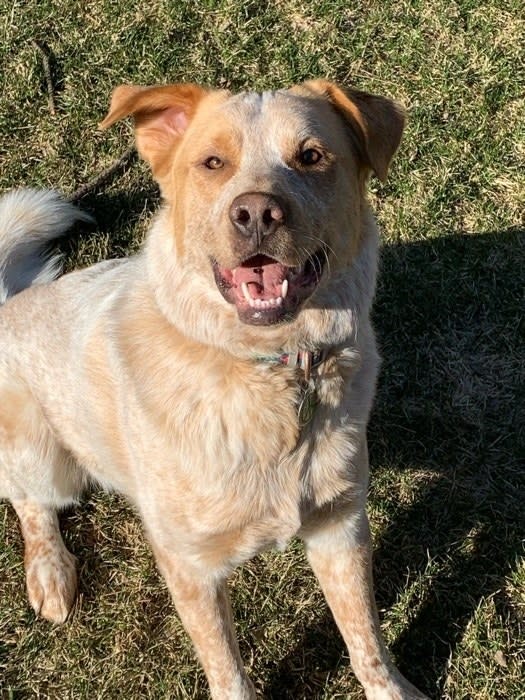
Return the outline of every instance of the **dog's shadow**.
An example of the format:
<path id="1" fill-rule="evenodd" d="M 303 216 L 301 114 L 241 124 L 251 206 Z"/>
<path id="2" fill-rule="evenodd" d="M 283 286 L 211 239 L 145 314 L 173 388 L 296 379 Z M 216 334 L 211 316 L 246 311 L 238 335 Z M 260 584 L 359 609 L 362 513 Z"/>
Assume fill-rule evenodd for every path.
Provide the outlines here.
<path id="1" fill-rule="evenodd" d="M 523 290 L 525 286 L 525 231 L 511 230 L 475 235 L 454 235 L 424 242 L 384 246 L 374 316 L 383 362 L 376 402 L 369 430 L 371 469 L 370 511 L 386 514 L 387 525 L 375 534 L 375 587 L 379 610 L 388 611 L 395 603 L 405 607 L 402 630 L 389 645 L 401 671 L 432 697 L 441 697 L 449 661 L 482 599 L 491 597 L 497 611 L 511 628 L 519 624 L 503 593 L 505 579 L 523 548 L 524 516 L 522 505 L 524 477 L 517 455 L 525 453 L 524 437 L 525 407 L 518 387 L 523 386 Z M 299 641 L 273 674 L 265 694 L 271 698 L 326 697 L 311 691 L 320 684 L 308 676 L 332 675 L 346 659 L 346 650 L 327 609 L 321 612 L 316 623 L 303 630 Z M 306 659 L 315 658 L 315 669 L 300 671 Z"/>
<path id="2" fill-rule="evenodd" d="M 87 192 L 76 204 L 80 209 L 90 214 L 93 218 L 92 224 L 78 223 L 57 244 L 58 249 L 64 256 L 67 271 L 80 268 L 106 259 L 124 257 L 137 250 L 140 246 L 152 215 L 158 208 L 161 197 L 157 184 L 143 172 L 140 177 L 134 177 L 127 190 L 115 187 L 100 191 L 96 190 Z"/>

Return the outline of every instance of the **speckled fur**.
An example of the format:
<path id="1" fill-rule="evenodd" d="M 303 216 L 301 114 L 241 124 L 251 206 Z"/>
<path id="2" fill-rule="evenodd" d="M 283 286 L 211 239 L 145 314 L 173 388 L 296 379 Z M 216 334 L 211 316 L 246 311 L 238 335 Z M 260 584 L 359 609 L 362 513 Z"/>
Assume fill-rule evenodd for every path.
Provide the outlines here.
<path id="1" fill-rule="evenodd" d="M 283 546 L 295 535 L 305 539 L 309 558 L 349 648 L 352 664 L 369 700 L 423 698 L 392 666 L 380 636 L 370 574 L 370 541 L 365 510 L 368 472 L 366 426 L 375 388 L 378 360 L 369 315 L 375 283 L 378 232 L 364 195 L 371 170 L 383 179 L 404 127 L 402 112 L 395 103 L 317 80 L 285 91 L 235 96 L 190 85 L 147 88 L 127 86 L 116 89 L 103 128 L 128 115 L 134 116 L 139 153 L 149 162 L 166 200 L 153 223 L 143 252 L 134 258 L 97 265 L 44 285 L 37 284 L 9 299 L 0 312 L 0 496 L 11 499 L 20 517 L 25 542 L 28 595 L 35 610 L 54 622 L 63 621 L 71 608 L 76 580 L 73 561 L 60 539 L 55 510 L 77 499 L 89 479 L 118 490 L 127 496 L 141 514 L 159 566 L 205 670 L 213 698 L 238 700 L 256 697 L 245 673 L 233 631 L 225 581 L 232 569 L 266 547 Z M 257 251 L 231 227 L 228 206 L 240 193 L 269 192 L 286 199 L 293 225 L 276 231 L 264 252 L 294 266 L 322 243 L 328 258 L 322 282 L 292 320 L 269 327 L 243 324 L 214 284 L 210 258 L 232 268 Z M 300 426 L 301 377 L 294 368 L 257 360 L 262 355 L 301 350 L 328 349 L 329 357 L 313 375 L 319 403 L 311 423 Z M 298 148 L 308 141 L 324 148 L 322 165 L 309 173 L 294 164 Z M 5 259 L 12 236 L 7 206 L 0 244 Z M 213 172 L 203 167 L 203 158 L 220 154 L 225 167 Z M 20 240 L 31 233 L 30 218 L 16 233 Z"/>

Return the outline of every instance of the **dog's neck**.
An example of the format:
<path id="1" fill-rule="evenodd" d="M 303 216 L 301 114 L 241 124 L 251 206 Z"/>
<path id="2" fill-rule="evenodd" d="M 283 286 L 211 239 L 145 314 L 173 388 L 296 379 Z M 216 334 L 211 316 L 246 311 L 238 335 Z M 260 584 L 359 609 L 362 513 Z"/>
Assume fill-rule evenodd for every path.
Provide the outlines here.
<path id="1" fill-rule="evenodd" d="M 217 289 L 210 269 L 199 270 L 196 265 L 176 258 L 175 237 L 166 237 L 168 209 L 161 209 L 151 229 L 145 248 L 149 286 L 164 317 L 188 338 L 244 359 L 295 353 L 315 353 L 337 347 L 351 347 L 357 345 L 360 321 L 367 318 L 374 293 L 377 251 L 377 234 L 371 215 L 365 223 L 364 230 L 372 231 L 362 242 L 359 250 L 350 267 L 336 275 L 325 286 L 321 286 L 293 321 L 266 327 L 244 324 L 238 319 L 235 307 L 226 303 Z"/>

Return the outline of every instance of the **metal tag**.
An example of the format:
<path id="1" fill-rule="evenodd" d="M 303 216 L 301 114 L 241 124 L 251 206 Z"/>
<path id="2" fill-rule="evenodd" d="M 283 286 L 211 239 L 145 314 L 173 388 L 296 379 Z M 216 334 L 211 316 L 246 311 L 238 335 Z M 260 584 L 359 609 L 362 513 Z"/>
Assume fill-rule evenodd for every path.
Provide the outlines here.
<path id="1" fill-rule="evenodd" d="M 309 424 L 313 418 L 318 404 L 318 398 L 316 389 L 312 382 L 303 383 L 301 401 L 298 408 L 299 427 L 302 428 Z"/>

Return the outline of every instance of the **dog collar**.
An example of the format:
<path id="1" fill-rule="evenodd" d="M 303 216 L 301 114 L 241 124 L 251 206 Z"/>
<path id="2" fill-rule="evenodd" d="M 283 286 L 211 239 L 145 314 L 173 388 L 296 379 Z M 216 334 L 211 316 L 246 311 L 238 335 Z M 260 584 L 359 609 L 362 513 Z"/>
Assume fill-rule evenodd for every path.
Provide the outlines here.
<path id="1" fill-rule="evenodd" d="M 301 369 L 303 371 L 305 381 L 309 382 L 311 375 L 311 371 L 321 365 L 325 360 L 327 356 L 327 351 L 323 350 L 316 351 L 301 350 L 291 353 L 284 353 L 280 355 L 272 356 L 260 356 L 255 359 L 260 361 L 283 365 Z"/>
<path id="2" fill-rule="evenodd" d="M 279 355 L 269 356 L 259 356 L 255 358 L 256 360 L 273 364 L 279 364 L 300 369 L 303 373 L 303 377 L 300 382 L 300 399 L 297 410 L 299 425 L 302 430 L 314 417 L 318 403 L 318 399 L 317 390 L 315 384 L 311 379 L 311 374 L 312 370 L 320 366 L 326 359 L 328 355 L 328 350 L 314 351 L 300 350 L 292 353 L 283 353 Z"/>

